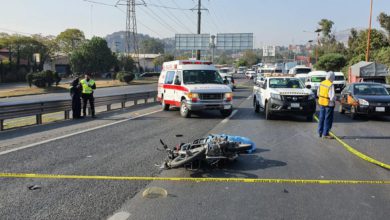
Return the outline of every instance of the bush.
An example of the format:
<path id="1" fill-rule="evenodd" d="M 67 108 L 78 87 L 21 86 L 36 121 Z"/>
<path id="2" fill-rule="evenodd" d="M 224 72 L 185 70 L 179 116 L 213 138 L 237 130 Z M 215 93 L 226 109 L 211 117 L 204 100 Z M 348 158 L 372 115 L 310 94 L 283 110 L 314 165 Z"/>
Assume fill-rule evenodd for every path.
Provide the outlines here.
<path id="1" fill-rule="evenodd" d="M 129 84 L 133 79 L 134 81 L 135 75 L 133 74 L 128 72 L 120 71 L 122 72 L 118 72 L 116 75 L 116 79 L 120 81 L 121 82 L 125 82 Z"/>
<path id="2" fill-rule="evenodd" d="M 46 71 L 39 72 L 33 73 L 31 73 L 26 76 L 26 79 L 30 86 L 33 84 L 37 87 L 40 88 L 50 87 L 55 83 L 57 86 L 61 80 L 61 78 L 57 72 L 53 72 L 53 71 L 48 70 Z"/>
<path id="3" fill-rule="evenodd" d="M 346 59 L 342 54 L 332 53 L 328 53 L 330 54 L 326 54 L 320 57 L 318 62 L 315 64 L 315 68 L 319 70 L 332 71 L 340 71 L 346 64 Z"/>

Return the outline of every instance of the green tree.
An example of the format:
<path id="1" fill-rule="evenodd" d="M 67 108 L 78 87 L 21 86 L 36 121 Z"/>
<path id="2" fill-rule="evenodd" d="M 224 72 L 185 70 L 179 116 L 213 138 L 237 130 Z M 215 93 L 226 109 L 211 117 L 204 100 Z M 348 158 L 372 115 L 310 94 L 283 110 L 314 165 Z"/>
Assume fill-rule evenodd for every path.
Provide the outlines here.
<path id="1" fill-rule="evenodd" d="M 142 53 L 151 53 L 153 54 L 164 53 L 164 43 L 159 40 L 152 38 L 148 39 L 146 39 L 141 42 L 141 48 L 140 48 Z"/>
<path id="2" fill-rule="evenodd" d="M 74 51 L 79 47 L 80 47 L 85 40 L 85 38 L 84 34 L 81 30 L 77 29 L 66 29 L 66 30 L 60 33 L 56 38 L 56 40 L 58 44 L 61 51 L 67 54 L 70 54 Z"/>
<path id="3" fill-rule="evenodd" d="M 328 38 L 329 38 L 332 30 L 332 28 L 334 24 L 334 22 L 330 20 L 326 19 L 322 19 L 318 24 L 319 24 L 322 30 L 323 37 Z"/>
<path id="4" fill-rule="evenodd" d="M 225 53 L 223 53 L 218 57 L 217 62 L 217 64 L 226 64 L 230 65 L 233 64 L 233 58 Z"/>
<path id="5" fill-rule="evenodd" d="M 164 54 L 160 56 L 155 58 L 153 61 L 153 63 L 155 67 L 159 66 L 163 66 L 161 65 L 165 62 L 172 61 L 174 60 L 174 56 L 171 54 Z"/>
<path id="6" fill-rule="evenodd" d="M 332 53 L 331 54 L 327 54 L 320 57 L 318 61 L 315 65 L 315 68 L 320 70 L 331 71 L 340 71 L 346 64 L 346 59 L 342 54 Z"/>
<path id="7" fill-rule="evenodd" d="M 118 57 L 118 69 L 122 71 L 130 72 L 134 72 L 134 71 L 136 67 L 134 60 L 129 56 L 123 56 L 123 55 Z"/>
<path id="8" fill-rule="evenodd" d="M 107 45 L 107 43 L 105 39 L 98 37 L 93 37 L 93 38 L 84 44 L 83 44 L 71 54 L 70 59 L 72 70 L 79 73 L 89 73 L 104 72 L 108 71 L 115 65 L 116 61 L 116 57 L 112 53 L 110 49 Z"/>
<path id="9" fill-rule="evenodd" d="M 390 47 L 384 47 L 379 50 L 375 56 L 375 60 L 379 63 L 384 64 L 388 66 L 390 69 Z"/>
<path id="10" fill-rule="evenodd" d="M 387 32 L 389 39 L 390 41 L 390 15 L 385 14 L 387 13 L 382 12 L 378 17 L 379 18 L 377 18 L 382 28 Z"/>

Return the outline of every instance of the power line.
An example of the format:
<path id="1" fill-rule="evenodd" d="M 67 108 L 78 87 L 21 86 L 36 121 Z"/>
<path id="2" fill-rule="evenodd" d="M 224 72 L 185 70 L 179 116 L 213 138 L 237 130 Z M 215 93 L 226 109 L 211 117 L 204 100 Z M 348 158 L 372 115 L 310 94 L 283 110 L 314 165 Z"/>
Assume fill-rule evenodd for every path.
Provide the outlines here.
<path id="1" fill-rule="evenodd" d="M 171 18 L 171 20 L 175 22 L 175 23 L 179 25 L 179 27 L 182 27 L 191 33 L 193 33 L 192 31 L 188 29 L 186 25 L 179 20 L 174 14 L 170 14 L 168 10 L 168 9 L 165 8 L 164 11 L 161 9 L 160 10 L 170 18 Z M 159 0 L 158 1 L 161 3 L 161 1 Z"/>
<path id="2" fill-rule="evenodd" d="M 186 12 L 191 12 L 189 11 L 182 11 L 182 12 L 191 23 L 195 26 L 196 26 L 196 23 L 192 20 L 194 19 L 190 17 Z M 179 7 L 179 6 L 175 0 L 172 0 L 174 4 L 178 7 Z"/>
<path id="3" fill-rule="evenodd" d="M 172 32 L 177 33 L 178 33 L 178 31 L 170 25 L 162 18 L 150 8 L 146 7 L 146 9 L 148 9 L 151 13 L 147 12 L 149 11 L 143 10 L 143 11 L 155 20 L 165 27 L 169 28 Z"/>

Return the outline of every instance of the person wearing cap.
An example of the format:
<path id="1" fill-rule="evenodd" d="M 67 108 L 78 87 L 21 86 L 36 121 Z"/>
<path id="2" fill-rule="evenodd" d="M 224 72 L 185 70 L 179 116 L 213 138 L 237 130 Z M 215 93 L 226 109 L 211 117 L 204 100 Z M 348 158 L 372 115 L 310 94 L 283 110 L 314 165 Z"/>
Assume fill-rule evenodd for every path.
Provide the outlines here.
<path id="1" fill-rule="evenodd" d="M 82 88 L 83 109 L 83 116 L 85 117 L 87 116 L 86 111 L 88 101 L 90 105 L 92 118 L 96 118 L 95 114 L 94 99 L 93 93 L 96 88 L 96 84 L 94 80 L 91 79 L 89 74 L 85 74 L 85 78 L 84 79 L 80 81 Z"/>
<path id="2" fill-rule="evenodd" d="M 317 91 L 318 101 L 318 103 L 320 107 L 319 118 L 318 131 L 319 137 L 330 139 L 332 139 L 332 137 L 329 133 L 332 127 L 334 110 L 336 98 L 335 93 L 333 82 L 335 78 L 335 75 L 333 71 L 328 71 L 330 72 L 327 72 L 326 80 L 322 81 Z"/>

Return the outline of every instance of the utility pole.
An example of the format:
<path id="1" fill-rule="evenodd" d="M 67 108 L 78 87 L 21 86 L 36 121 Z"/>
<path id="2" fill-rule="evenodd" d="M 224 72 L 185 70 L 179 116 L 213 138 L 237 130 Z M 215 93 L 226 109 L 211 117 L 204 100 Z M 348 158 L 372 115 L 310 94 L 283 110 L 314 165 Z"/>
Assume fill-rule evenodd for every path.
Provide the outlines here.
<path id="1" fill-rule="evenodd" d="M 370 11 L 369 24 L 367 40 L 366 58 L 366 62 L 368 62 L 369 61 L 370 51 L 371 33 L 372 21 L 372 14 L 373 4 L 373 0 L 371 0 L 370 3 Z"/>
<path id="2" fill-rule="evenodd" d="M 198 0 L 198 21 L 197 34 L 199 34 L 200 36 L 201 32 L 201 0 Z M 198 50 L 196 52 L 196 59 L 199 60 L 200 60 L 201 56 L 201 52 L 202 51 Z"/>

